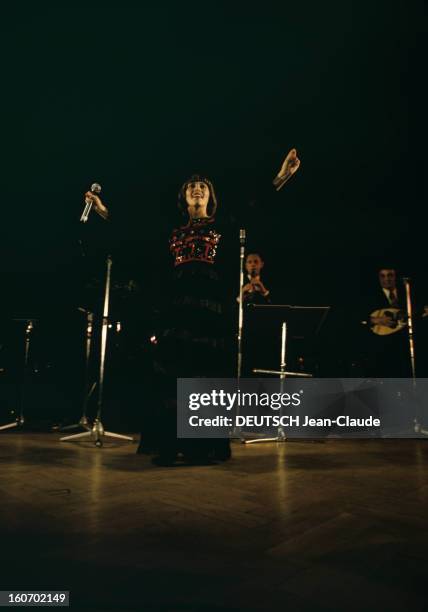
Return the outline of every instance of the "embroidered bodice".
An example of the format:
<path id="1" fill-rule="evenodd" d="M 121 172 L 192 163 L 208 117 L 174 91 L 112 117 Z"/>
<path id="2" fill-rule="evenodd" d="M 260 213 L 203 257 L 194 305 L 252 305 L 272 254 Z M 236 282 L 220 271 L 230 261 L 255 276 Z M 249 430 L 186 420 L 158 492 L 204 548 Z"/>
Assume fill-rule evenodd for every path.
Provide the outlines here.
<path id="1" fill-rule="evenodd" d="M 184 263 L 195 261 L 199 261 L 211 264 L 214 264 L 218 245 L 221 235 L 214 229 L 214 218 L 205 218 L 201 219 L 191 219 L 187 225 L 174 230 L 170 239 L 170 250 L 174 258 L 174 265 L 178 266 Z"/>

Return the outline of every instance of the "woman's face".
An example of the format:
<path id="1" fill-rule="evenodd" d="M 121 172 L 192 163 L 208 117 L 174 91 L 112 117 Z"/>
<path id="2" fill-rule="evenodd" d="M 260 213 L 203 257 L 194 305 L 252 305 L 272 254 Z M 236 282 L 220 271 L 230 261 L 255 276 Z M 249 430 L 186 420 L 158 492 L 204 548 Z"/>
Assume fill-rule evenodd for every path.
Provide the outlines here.
<path id="1" fill-rule="evenodd" d="M 209 200 L 210 194 L 208 185 L 203 182 L 196 181 L 188 184 L 185 193 L 188 211 L 190 218 L 200 218 L 208 216 L 207 213 L 207 207 Z"/>

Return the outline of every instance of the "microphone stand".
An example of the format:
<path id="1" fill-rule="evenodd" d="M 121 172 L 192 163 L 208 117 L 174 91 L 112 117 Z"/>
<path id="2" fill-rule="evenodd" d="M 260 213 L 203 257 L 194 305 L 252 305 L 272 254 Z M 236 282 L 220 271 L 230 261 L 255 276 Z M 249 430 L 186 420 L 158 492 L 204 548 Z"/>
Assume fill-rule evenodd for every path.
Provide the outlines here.
<path id="1" fill-rule="evenodd" d="M 409 349 L 411 368 L 413 383 L 415 387 L 416 384 L 416 372 L 415 355 L 414 342 L 413 321 L 412 302 L 411 298 L 411 294 L 410 279 L 406 277 L 402 279 L 405 287 L 406 297 L 406 306 L 408 326 L 408 331 Z"/>
<path id="2" fill-rule="evenodd" d="M 18 404 L 19 406 L 19 416 L 13 421 L 7 424 L 0 426 L 0 430 L 5 430 L 17 427 L 22 428 L 25 422 L 24 415 L 24 403 L 28 371 L 31 335 L 34 327 L 34 319 L 14 319 L 14 321 L 26 323 L 25 330 L 24 362 L 23 365 L 22 379 L 20 388 Z"/>
<path id="3" fill-rule="evenodd" d="M 237 375 L 238 389 L 242 372 L 242 349 L 243 327 L 243 293 L 244 271 L 245 247 L 246 232 L 245 229 L 240 229 L 240 263 L 239 286 L 239 306 L 238 327 L 237 342 L 238 346 L 237 369 Z"/>
<path id="4" fill-rule="evenodd" d="M 240 239 L 240 261 L 239 284 L 239 298 L 238 321 L 237 346 L 237 387 L 239 392 L 241 374 L 242 376 L 242 345 L 244 321 L 243 312 L 243 294 L 244 272 L 245 247 L 246 233 L 246 229 L 240 229 L 239 235 Z M 235 425 L 232 432 L 232 437 L 241 439 L 242 442 L 241 428 L 236 425 L 236 418 L 235 421 Z M 239 416 L 239 405 L 237 408 L 236 416 Z"/>
<path id="5" fill-rule="evenodd" d="M 105 431 L 101 418 L 103 399 L 106 351 L 109 320 L 109 313 L 110 291 L 111 277 L 112 257 L 108 255 L 106 261 L 106 276 L 104 294 L 104 300 L 102 324 L 101 337 L 100 362 L 98 384 L 98 400 L 96 417 L 91 429 L 87 431 L 69 436 L 62 437 L 59 441 L 70 441 L 88 438 L 92 438 L 96 447 L 103 447 L 103 437 L 110 437 L 129 441 L 133 441 L 132 437 L 126 436 L 121 434 Z"/>
<path id="6" fill-rule="evenodd" d="M 413 318 L 410 278 L 406 277 L 403 277 L 403 281 L 405 289 L 406 299 L 406 308 L 409 350 L 413 386 L 414 392 L 416 389 L 416 365 L 414 341 Z M 417 412 L 414 417 L 414 427 L 415 433 L 421 432 L 421 426 Z"/>

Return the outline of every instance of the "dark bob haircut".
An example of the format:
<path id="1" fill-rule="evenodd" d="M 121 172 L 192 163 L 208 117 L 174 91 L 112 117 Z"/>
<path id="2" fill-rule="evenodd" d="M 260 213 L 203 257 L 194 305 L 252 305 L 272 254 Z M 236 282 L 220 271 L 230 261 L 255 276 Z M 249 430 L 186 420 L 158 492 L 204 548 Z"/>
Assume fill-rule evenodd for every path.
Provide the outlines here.
<path id="1" fill-rule="evenodd" d="M 212 182 L 207 178 L 200 175 L 195 174 L 190 177 L 182 186 L 178 194 L 178 208 L 184 217 L 187 213 L 186 190 L 188 185 L 194 182 L 203 182 L 208 186 L 209 190 L 210 196 L 207 208 L 207 213 L 211 218 L 215 215 L 217 208 L 217 200 L 214 188 Z"/>

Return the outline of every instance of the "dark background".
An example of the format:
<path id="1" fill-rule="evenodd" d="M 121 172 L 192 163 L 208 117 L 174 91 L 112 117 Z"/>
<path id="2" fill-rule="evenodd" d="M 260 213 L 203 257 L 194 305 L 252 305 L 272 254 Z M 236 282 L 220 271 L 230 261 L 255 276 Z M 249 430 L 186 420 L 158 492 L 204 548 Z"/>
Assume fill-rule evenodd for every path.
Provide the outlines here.
<path id="1" fill-rule="evenodd" d="M 2 186 L 3 323 L 23 314 L 51 320 L 52 311 L 66 325 L 67 309 L 73 300 L 78 257 L 76 247 L 84 192 L 94 180 L 100 182 L 115 223 L 115 269 L 122 277 L 136 278 L 152 302 L 162 286 L 168 233 L 179 221 L 175 206 L 178 187 L 193 172 L 205 173 L 214 181 L 223 217 L 236 216 L 245 227 L 247 210 L 260 216 L 262 232 L 252 228 L 249 244 L 265 254 L 267 275 L 283 300 L 341 305 L 341 311 L 376 284 L 376 265 L 398 265 L 400 272 L 413 277 L 420 301 L 425 299 L 425 213 L 424 209 L 425 129 L 425 62 L 423 5 L 418 2 L 333 0 L 329 2 L 231 3 L 162 2 L 158 5 L 123 2 L 108 7 L 103 3 L 28 6 L 18 3 L 1 10 L 2 75 Z M 282 192 L 265 195 L 289 148 L 296 147 L 303 166 Z M 94 231 L 91 240 L 96 249 L 106 241 Z M 238 275 L 238 240 L 231 265 Z M 60 338 L 60 323 L 56 321 L 56 337 Z"/>

